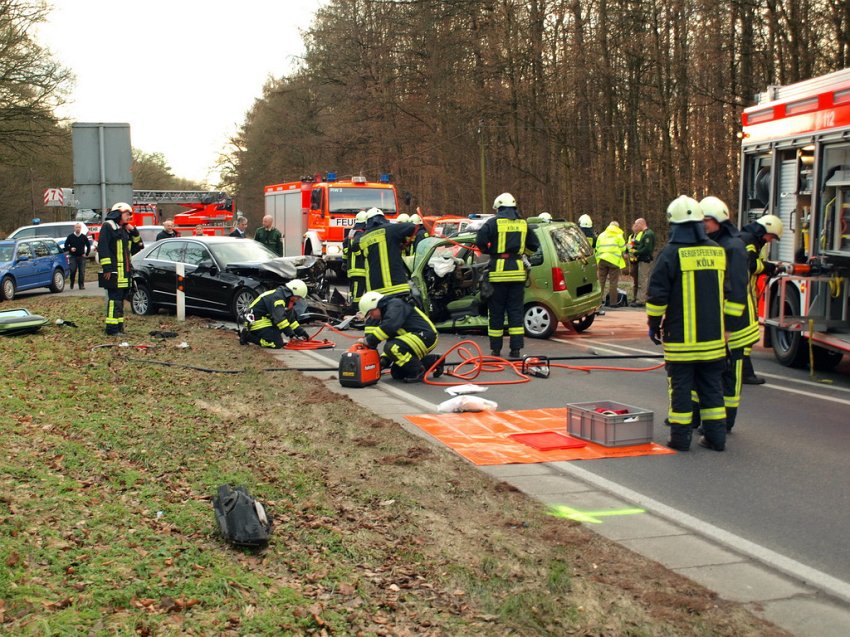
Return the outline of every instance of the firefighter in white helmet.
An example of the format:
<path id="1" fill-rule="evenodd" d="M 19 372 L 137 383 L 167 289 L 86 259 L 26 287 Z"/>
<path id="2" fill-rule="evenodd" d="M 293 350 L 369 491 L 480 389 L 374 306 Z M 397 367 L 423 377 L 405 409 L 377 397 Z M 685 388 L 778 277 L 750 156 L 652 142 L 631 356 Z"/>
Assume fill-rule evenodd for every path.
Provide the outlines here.
<path id="1" fill-rule="evenodd" d="M 379 292 L 386 295 L 396 294 L 407 297 L 410 293 L 410 273 L 402 258 L 404 250 L 413 237 L 415 230 L 414 224 L 408 222 L 390 224 L 386 219 L 382 210 L 377 208 L 370 208 L 366 214 L 367 218 L 365 231 L 352 239 L 352 250 L 363 252 L 366 274 L 366 290 Z"/>
<path id="2" fill-rule="evenodd" d="M 411 216 L 406 213 L 400 213 L 396 218 L 395 222 L 400 223 L 406 223 L 410 222 L 410 217 Z"/>
<path id="3" fill-rule="evenodd" d="M 668 380 L 669 406 L 665 423 L 670 427 L 669 447 L 683 451 L 689 450 L 692 436 L 692 391 L 698 394 L 703 435 L 699 445 L 718 451 L 724 451 L 726 442 L 726 426 L 722 376 L 725 366 L 726 348 L 723 311 L 726 256 L 724 249 L 707 237 L 703 223 L 704 216 L 698 201 L 683 195 L 672 201 L 666 212 L 670 226 L 669 241 L 659 255 L 649 281 L 646 309 L 650 339 L 657 344 L 663 344 Z"/>
<path id="4" fill-rule="evenodd" d="M 756 294 L 756 283 L 759 276 L 763 273 L 770 277 L 774 276 L 777 263 L 764 259 L 764 247 L 774 240 L 781 240 L 784 229 L 784 225 L 780 218 L 771 214 L 760 216 L 753 222 L 746 225 L 741 229 L 740 238 L 746 245 L 749 259 L 748 264 L 750 276 L 750 292 L 755 300 Z M 742 377 L 742 383 L 755 385 L 765 383 L 764 378 L 756 375 L 750 358 L 751 346 L 745 350 Z"/>
<path id="5" fill-rule="evenodd" d="M 359 211 L 355 217 L 355 223 L 344 239 L 342 247 L 342 257 L 343 269 L 349 281 L 350 301 L 352 305 L 352 310 L 356 312 L 356 305 L 366 288 L 366 274 L 365 259 L 361 251 L 353 249 L 354 239 L 365 231 L 367 216 L 366 211 Z"/>
<path id="6" fill-rule="evenodd" d="M 582 214 L 578 220 L 578 224 L 591 247 L 595 249 L 595 245 L 597 237 L 596 233 L 593 228 L 593 222 L 591 217 L 587 214 Z"/>
<path id="7" fill-rule="evenodd" d="M 728 206 L 717 197 L 709 196 L 699 201 L 704 214 L 704 226 L 709 238 L 715 241 L 725 250 L 726 256 L 724 320 L 727 337 L 727 364 L 723 374 L 724 402 L 726 409 L 726 428 L 728 433 L 734 427 L 741 398 L 741 377 L 745 350 L 751 347 L 759 338 L 758 320 L 752 297 L 749 292 L 748 252 L 736 226 L 730 221 Z"/>
<path id="8" fill-rule="evenodd" d="M 408 246 L 406 253 L 407 256 L 414 256 L 416 252 L 416 249 L 422 240 L 429 237 L 429 234 L 426 229 L 419 213 L 417 212 L 410 216 L 410 222 L 414 224 L 416 228 L 412 242 Z"/>
<path id="9" fill-rule="evenodd" d="M 361 341 L 370 348 L 377 349 L 381 342 L 385 342 L 381 359 L 382 368 L 389 368 L 394 379 L 410 383 L 422 381 L 426 371 L 440 357 L 429 353 L 435 348 L 438 338 L 435 326 L 424 312 L 414 305 L 396 296 L 386 296 L 378 292 L 371 291 L 364 294 L 359 303 L 360 313 L 365 321 L 365 336 Z M 440 371 L 435 371 L 435 375 L 439 375 Z"/>
<path id="10" fill-rule="evenodd" d="M 498 212 L 495 216 L 488 218 L 477 232 L 475 243 L 482 253 L 490 255 L 488 276 L 493 292 L 487 300 L 489 317 L 488 332 L 491 356 L 500 356 L 502 345 L 506 314 L 511 358 L 519 358 L 524 342 L 524 329 L 523 322 L 526 269 L 523 259 L 524 255 L 534 255 L 540 247 L 536 234 L 519 215 L 515 198 L 509 193 L 503 193 L 494 200 L 493 208 Z"/>
<path id="11" fill-rule="evenodd" d="M 106 289 L 107 303 L 105 322 L 105 333 L 111 336 L 124 332 L 124 301 L 128 296 L 132 282 L 132 271 L 130 257 L 144 247 L 138 230 L 131 224 L 133 209 L 128 203 L 119 202 L 114 204 L 101 228 L 98 248 L 99 252 L 99 263 L 102 269 L 101 286 Z"/>
<path id="12" fill-rule="evenodd" d="M 245 325 L 240 328 L 240 344 L 255 343 L 265 348 L 279 349 L 284 346 L 282 334 L 291 339 L 307 340 L 309 338 L 305 329 L 299 325 L 295 305 L 300 300 L 306 298 L 308 291 L 307 285 L 301 279 L 293 279 L 285 284 L 261 294 L 250 305 L 247 313 L 239 320 Z"/>
<path id="13" fill-rule="evenodd" d="M 552 215 L 548 212 L 543 211 L 537 216 L 541 223 L 551 223 L 553 218 L 552 219 Z"/>

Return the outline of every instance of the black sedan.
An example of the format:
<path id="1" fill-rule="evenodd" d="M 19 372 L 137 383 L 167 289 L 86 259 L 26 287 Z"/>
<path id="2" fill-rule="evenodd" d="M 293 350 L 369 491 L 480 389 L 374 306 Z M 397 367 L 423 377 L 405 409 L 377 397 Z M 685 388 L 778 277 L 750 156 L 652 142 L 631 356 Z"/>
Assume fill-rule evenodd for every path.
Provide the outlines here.
<path id="1" fill-rule="evenodd" d="M 181 237 L 159 241 L 147 247 L 132 257 L 135 285 L 131 300 L 132 310 L 138 314 L 152 314 L 159 308 L 176 308 L 177 263 L 184 264 L 185 273 L 184 284 L 186 313 L 217 313 L 236 319 L 259 294 L 295 278 L 304 280 L 311 292 L 310 306 L 321 305 L 328 292 L 325 262 L 320 258 L 310 256 L 278 257 L 266 247 L 250 239 L 212 236 L 197 237 Z"/>

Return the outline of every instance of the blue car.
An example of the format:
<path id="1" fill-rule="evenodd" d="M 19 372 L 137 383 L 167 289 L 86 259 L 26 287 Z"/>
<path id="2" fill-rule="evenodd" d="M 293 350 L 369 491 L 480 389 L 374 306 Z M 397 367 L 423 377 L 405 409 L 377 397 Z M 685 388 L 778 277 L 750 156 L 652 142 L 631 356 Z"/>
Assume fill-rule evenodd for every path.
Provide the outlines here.
<path id="1" fill-rule="evenodd" d="M 17 292 L 46 286 L 54 293 L 63 292 L 70 270 L 67 255 L 61 251 L 57 242 L 49 238 L 6 240 L 0 241 L 0 297 L 5 300 L 13 300 Z"/>

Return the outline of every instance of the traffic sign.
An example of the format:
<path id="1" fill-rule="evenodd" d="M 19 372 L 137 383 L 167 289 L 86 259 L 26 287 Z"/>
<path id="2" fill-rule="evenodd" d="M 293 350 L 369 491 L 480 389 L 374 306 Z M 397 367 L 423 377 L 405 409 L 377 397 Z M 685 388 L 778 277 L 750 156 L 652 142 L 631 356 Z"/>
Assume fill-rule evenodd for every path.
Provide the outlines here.
<path id="1" fill-rule="evenodd" d="M 44 206 L 65 206 L 65 194 L 63 188 L 47 188 L 44 193 Z"/>

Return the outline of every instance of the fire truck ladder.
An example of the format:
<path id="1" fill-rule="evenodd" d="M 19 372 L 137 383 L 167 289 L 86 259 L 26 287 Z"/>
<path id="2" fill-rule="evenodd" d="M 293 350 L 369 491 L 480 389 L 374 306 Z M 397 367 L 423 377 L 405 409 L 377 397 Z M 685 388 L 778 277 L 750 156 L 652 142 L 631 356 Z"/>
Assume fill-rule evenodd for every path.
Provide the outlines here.
<path id="1" fill-rule="evenodd" d="M 230 199 L 226 192 L 220 191 L 178 191 L 156 190 L 133 190 L 133 204 L 149 204 L 153 203 L 164 204 L 185 204 L 200 203 L 204 205 L 218 203 L 223 203 Z"/>

